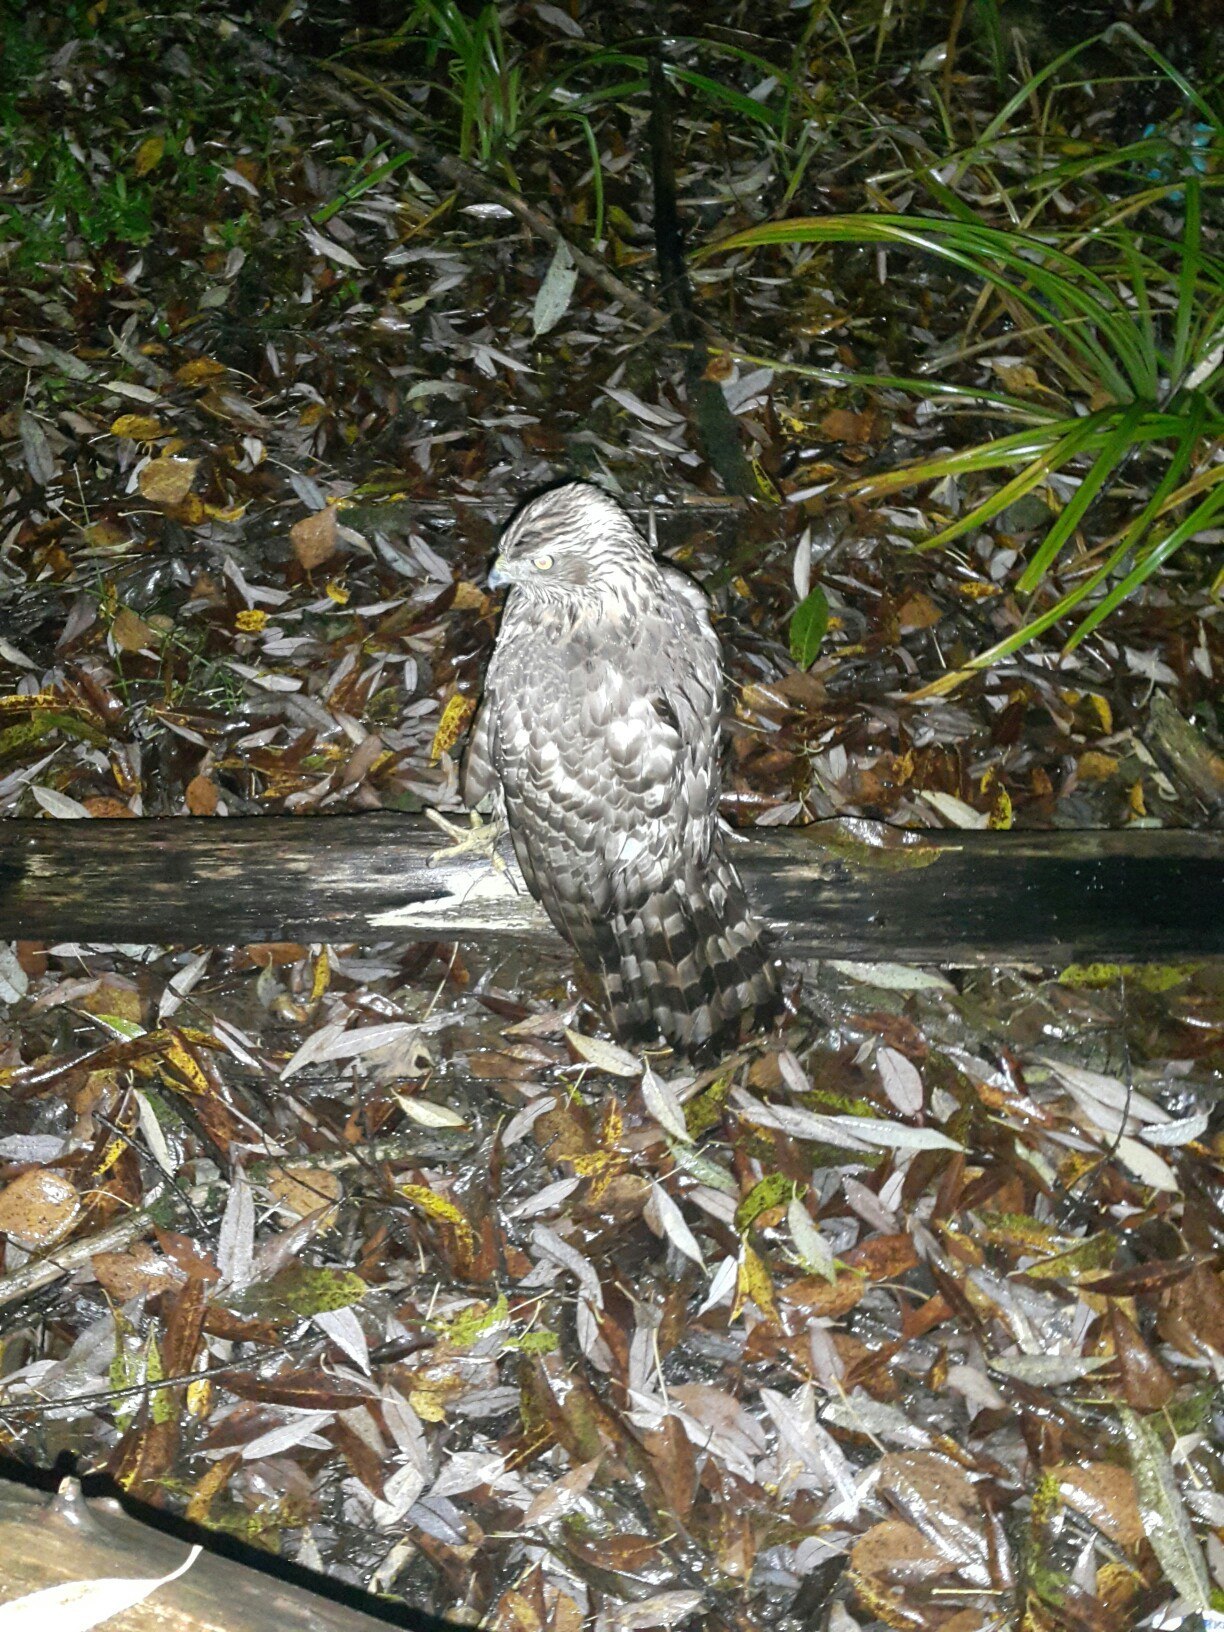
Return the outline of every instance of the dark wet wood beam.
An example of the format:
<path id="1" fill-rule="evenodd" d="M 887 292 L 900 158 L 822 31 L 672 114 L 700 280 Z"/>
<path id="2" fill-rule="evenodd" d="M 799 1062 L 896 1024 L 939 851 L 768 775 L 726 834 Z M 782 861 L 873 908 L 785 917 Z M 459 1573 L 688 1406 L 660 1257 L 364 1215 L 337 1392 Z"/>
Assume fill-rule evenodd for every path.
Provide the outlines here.
<path id="1" fill-rule="evenodd" d="M 353 816 L 0 822 L 0 938 L 42 941 L 206 945 L 277 940 L 375 942 L 403 939 L 556 940 L 512 866 L 500 874 L 480 859 L 461 858 L 428 865 L 444 838 L 421 818 L 379 813 Z M 756 834 L 733 849 L 753 903 L 777 928 L 783 953 L 794 956 L 956 964 L 1027 963 L 1054 965 L 1087 960 L 1182 961 L 1224 955 L 1224 833 L 1195 831 L 904 832 L 874 823 L 843 821 Z"/>

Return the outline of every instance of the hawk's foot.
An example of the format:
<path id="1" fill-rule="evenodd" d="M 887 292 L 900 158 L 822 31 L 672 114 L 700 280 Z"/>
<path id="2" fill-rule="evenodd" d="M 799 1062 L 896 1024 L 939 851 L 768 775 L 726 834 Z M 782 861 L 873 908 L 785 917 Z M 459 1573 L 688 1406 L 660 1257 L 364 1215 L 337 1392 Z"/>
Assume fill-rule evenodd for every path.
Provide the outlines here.
<path id="1" fill-rule="evenodd" d="M 433 808 L 426 808 L 425 814 L 432 823 L 452 838 L 452 843 L 431 853 L 427 859 L 427 865 L 432 866 L 463 856 L 483 857 L 498 871 L 505 871 L 505 861 L 497 852 L 497 847 L 507 830 L 501 820 L 484 821 L 475 810 L 469 813 L 470 828 L 466 829 L 454 823 Z"/>

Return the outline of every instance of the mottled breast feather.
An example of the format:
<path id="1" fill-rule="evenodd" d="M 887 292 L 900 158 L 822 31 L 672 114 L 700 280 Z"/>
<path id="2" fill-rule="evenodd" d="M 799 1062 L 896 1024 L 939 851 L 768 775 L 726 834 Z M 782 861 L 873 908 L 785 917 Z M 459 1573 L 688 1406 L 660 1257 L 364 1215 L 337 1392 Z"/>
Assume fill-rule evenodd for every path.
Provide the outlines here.
<path id="1" fill-rule="evenodd" d="M 499 798 L 527 886 L 586 964 L 602 977 L 615 1031 L 628 1042 L 666 1041 L 694 1058 L 738 1041 L 746 1025 L 767 1023 L 779 1006 L 779 973 L 724 848 L 718 820 L 721 657 L 703 594 L 686 576 L 657 560 L 626 514 L 606 493 L 586 483 L 567 483 L 528 502 L 506 529 L 491 581 L 511 585 L 463 775 L 468 804 Z"/>

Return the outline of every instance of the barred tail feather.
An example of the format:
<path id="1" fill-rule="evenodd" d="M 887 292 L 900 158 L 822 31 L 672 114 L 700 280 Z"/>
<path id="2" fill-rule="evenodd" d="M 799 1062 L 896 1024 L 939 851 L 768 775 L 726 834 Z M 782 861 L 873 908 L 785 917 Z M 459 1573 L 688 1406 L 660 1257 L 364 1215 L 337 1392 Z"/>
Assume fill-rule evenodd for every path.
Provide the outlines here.
<path id="1" fill-rule="evenodd" d="M 745 1033 L 769 1024 L 781 1006 L 779 970 L 769 948 L 764 927 L 753 917 L 736 872 L 726 858 L 715 854 L 701 874 L 691 874 L 650 897 L 634 910 L 612 917 L 604 927 L 611 941 L 600 948 L 605 982 L 615 1030 L 624 1041 L 647 1042 L 660 1033 L 674 1048 L 691 1058 L 708 1057 L 739 1042 Z"/>

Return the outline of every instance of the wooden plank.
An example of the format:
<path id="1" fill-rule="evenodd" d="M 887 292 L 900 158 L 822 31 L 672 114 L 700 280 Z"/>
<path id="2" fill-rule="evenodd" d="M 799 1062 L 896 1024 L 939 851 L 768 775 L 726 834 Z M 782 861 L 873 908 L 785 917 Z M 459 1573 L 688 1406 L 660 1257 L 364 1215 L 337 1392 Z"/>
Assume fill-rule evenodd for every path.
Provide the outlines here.
<path id="1" fill-rule="evenodd" d="M 11 1600 L 72 1582 L 159 1578 L 183 1566 L 196 1542 L 206 1548 L 180 1577 L 157 1587 L 148 1598 L 103 1623 L 119 1632 L 282 1632 L 293 1627 L 318 1632 L 383 1632 L 390 1626 L 414 1632 L 449 1632 L 453 1622 L 330 1579 L 224 1535 L 217 1535 L 126 1498 L 123 1505 L 110 1497 L 87 1500 L 75 1479 L 65 1479 L 51 1498 L 8 1477 L 0 1477 L 0 1601 L 9 1606 Z M 68 1606 L 42 1606 L 38 1614 L 47 1631 L 83 1623 L 69 1617 Z M 16 1474 L 18 1465 L 3 1460 L 0 1474 Z"/>
<path id="2" fill-rule="evenodd" d="M 1087 960 L 1178 961 L 1224 955 L 1224 834 L 1211 832 L 1138 829 L 1071 832 L 905 832 L 869 822 L 843 821 L 757 834 L 734 847 L 735 859 L 758 911 L 776 925 L 783 955 L 959 964 L 1019 962 L 1055 965 Z M 442 836 L 421 818 L 380 813 L 354 816 L 0 822 L 0 938 L 111 943 L 238 944 L 269 940 L 378 942 L 399 939 L 509 938 L 556 944 L 556 937 L 512 865 L 500 874 L 480 859 L 460 858 L 429 866 Z"/>

